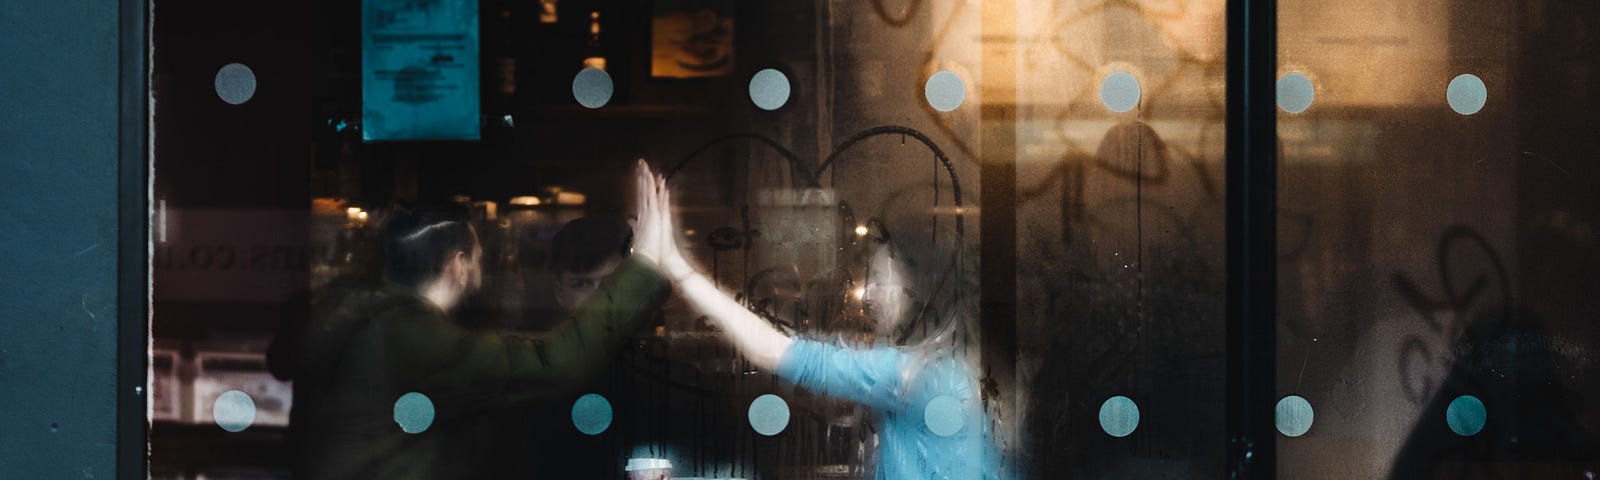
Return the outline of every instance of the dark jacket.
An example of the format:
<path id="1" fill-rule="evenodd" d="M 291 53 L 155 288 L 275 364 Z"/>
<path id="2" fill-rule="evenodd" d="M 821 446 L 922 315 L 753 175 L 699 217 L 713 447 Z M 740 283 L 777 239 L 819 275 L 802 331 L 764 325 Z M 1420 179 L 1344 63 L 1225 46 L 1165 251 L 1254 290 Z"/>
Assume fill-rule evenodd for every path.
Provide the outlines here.
<path id="1" fill-rule="evenodd" d="M 538 340 L 465 330 L 438 308 L 410 290 L 393 285 L 377 288 L 342 288 L 322 294 L 312 305 L 310 318 L 300 342 L 291 430 L 295 443 L 297 479 L 439 479 L 480 477 L 497 420 L 492 413 L 511 403 L 533 399 L 579 382 L 607 359 L 650 315 L 668 295 L 667 283 L 652 270 L 631 259 L 610 275 L 572 316 Z M 410 391 L 425 395 L 433 407 L 434 421 L 421 433 L 406 434 L 395 421 L 395 402 Z"/>

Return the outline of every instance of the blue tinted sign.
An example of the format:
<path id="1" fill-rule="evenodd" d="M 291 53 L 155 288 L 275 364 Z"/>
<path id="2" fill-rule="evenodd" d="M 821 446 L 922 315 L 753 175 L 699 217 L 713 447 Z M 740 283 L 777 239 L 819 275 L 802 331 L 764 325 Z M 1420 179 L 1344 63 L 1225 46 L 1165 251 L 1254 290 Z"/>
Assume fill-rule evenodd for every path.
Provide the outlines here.
<path id="1" fill-rule="evenodd" d="M 476 139 L 480 138 L 478 0 L 363 0 L 362 80 L 363 98 L 363 139 L 368 141 Z"/>

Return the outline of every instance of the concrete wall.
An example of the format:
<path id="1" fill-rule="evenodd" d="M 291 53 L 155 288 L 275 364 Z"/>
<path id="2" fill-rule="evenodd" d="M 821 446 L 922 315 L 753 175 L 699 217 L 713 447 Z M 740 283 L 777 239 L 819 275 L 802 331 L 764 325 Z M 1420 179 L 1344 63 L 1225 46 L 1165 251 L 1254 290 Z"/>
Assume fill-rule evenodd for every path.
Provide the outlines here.
<path id="1" fill-rule="evenodd" d="M 0 321 L 0 478 L 114 478 L 116 428 L 117 230 L 119 2 L 115 0 L 35 0 L 7 3 L 0 11 L 0 176 L 0 252 Z"/>

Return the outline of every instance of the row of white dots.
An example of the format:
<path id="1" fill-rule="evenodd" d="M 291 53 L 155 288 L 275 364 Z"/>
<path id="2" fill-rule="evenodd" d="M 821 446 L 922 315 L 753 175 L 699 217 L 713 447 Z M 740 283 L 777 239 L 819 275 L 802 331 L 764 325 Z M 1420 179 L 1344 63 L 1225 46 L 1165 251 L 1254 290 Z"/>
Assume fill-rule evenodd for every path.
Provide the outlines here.
<path id="1" fill-rule="evenodd" d="M 225 431 L 237 433 L 246 430 L 254 423 L 256 416 L 255 404 L 249 395 L 239 390 L 230 390 L 219 395 L 214 401 L 212 412 L 216 424 Z M 427 431 L 434 421 L 436 413 L 434 404 L 427 395 L 417 392 L 409 392 L 399 397 L 393 405 L 393 421 L 400 430 L 409 434 L 417 434 Z M 748 421 L 754 431 L 765 436 L 775 436 L 785 431 L 790 419 L 790 411 L 786 401 L 777 395 L 763 394 L 752 401 L 747 412 Z M 602 395 L 591 393 L 580 397 L 572 404 L 571 417 L 574 428 L 586 435 L 600 435 L 609 429 L 613 420 L 613 410 L 610 402 Z M 962 402 L 948 396 L 939 396 L 929 401 L 924 410 L 924 423 L 935 435 L 946 436 L 954 435 L 964 427 L 965 415 Z"/>
<path id="2" fill-rule="evenodd" d="M 1125 113 L 1138 108 L 1142 99 L 1142 88 L 1137 78 L 1132 73 L 1117 71 L 1109 74 L 1100 82 L 1099 95 L 1102 105 L 1113 113 Z M 924 96 L 930 107 L 941 112 L 954 111 L 963 104 L 967 94 L 965 82 L 959 75 L 947 70 L 941 70 L 931 75 L 925 82 Z M 791 92 L 789 80 L 782 72 L 770 68 L 759 71 L 752 76 L 749 86 L 750 100 L 759 108 L 769 111 L 777 110 L 787 103 Z M 1472 115 L 1481 110 L 1487 102 L 1487 87 L 1480 78 L 1472 74 L 1462 74 L 1453 78 L 1446 88 L 1446 102 L 1453 110 L 1462 115 Z M 1286 113 L 1299 114 L 1309 109 L 1315 101 L 1315 87 L 1307 76 L 1300 72 L 1289 72 L 1280 77 L 1276 86 L 1276 105 Z M 579 72 L 573 81 L 573 94 L 578 103 L 589 108 L 600 108 L 609 102 L 614 89 L 609 76 L 605 71 L 589 67 Z"/>
<path id="3" fill-rule="evenodd" d="M 1452 110 L 1462 115 L 1472 115 L 1479 112 L 1487 103 L 1487 87 L 1480 77 L 1472 74 L 1461 74 L 1453 77 L 1446 88 L 1446 102 Z M 1316 90 L 1311 79 L 1301 72 L 1288 72 L 1279 78 L 1276 84 L 1276 104 L 1284 113 L 1299 114 L 1309 109 L 1314 102 Z"/>
<path id="4" fill-rule="evenodd" d="M 763 394 L 754 399 L 747 410 L 747 418 L 750 426 L 755 432 L 765 436 L 776 436 L 787 428 L 791 414 L 786 401 L 774 394 Z M 965 405 L 953 397 L 941 395 L 933 398 L 924 407 L 923 421 L 928 430 L 938 436 L 951 436 L 960 432 L 965 425 L 966 418 Z M 578 431 L 587 435 L 598 435 L 608 430 L 613 418 L 613 412 L 609 401 L 603 396 L 591 393 L 582 396 L 574 402 L 571 415 L 574 426 Z"/>
<path id="5" fill-rule="evenodd" d="M 1471 395 L 1462 395 L 1453 399 L 1446 409 L 1445 422 L 1450 430 L 1460 436 L 1466 437 L 1475 435 L 1483 429 L 1487 421 L 1487 409 L 1480 399 Z M 1115 396 L 1106 400 L 1101 406 L 1098 418 L 1103 431 L 1113 437 L 1125 437 L 1136 431 L 1141 419 L 1137 404 L 1126 396 Z M 1289 437 L 1298 437 L 1307 433 L 1313 425 L 1314 411 L 1309 401 L 1299 395 L 1288 395 L 1280 399 L 1274 409 L 1276 429 L 1283 435 Z"/>
<path id="6" fill-rule="evenodd" d="M 1138 79 L 1128 72 L 1117 71 L 1109 74 L 1101 82 L 1099 93 L 1102 104 L 1113 113 L 1125 113 L 1138 107 L 1142 98 L 1142 91 Z M 749 84 L 749 98 L 759 108 L 769 111 L 776 110 L 787 104 L 791 93 L 791 85 L 786 75 L 775 69 L 767 68 L 754 73 Z M 959 75 L 947 70 L 941 70 L 931 75 L 925 83 L 924 96 L 930 107 L 941 112 L 954 111 L 963 104 L 967 94 L 965 82 Z M 250 67 L 237 63 L 230 63 L 219 69 L 214 80 L 214 88 L 220 99 L 232 105 L 240 105 L 252 98 L 256 89 L 256 78 Z M 1301 72 L 1288 72 L 1279 78 L 1276 84 L 1276 104 L 1283 112 L 1299 115 L 1309 109 L 1315 101 L 1316 91 L 1311 79 Z M 1451 80 L 1446 89 L 1446 101 L 1452 110 L 1463 115 L 1471 115 L 1480 111 L 1487 102 L 1487 87 L 1480 77 L 1472 74 L 1459 74 Z M 607 105 L 615 92 L 611 77 L 604 70 L 589 67 L 577 72 L 572 83 L 573 97 L 580 105 L 593 109 Z"/>
<path id="7" fill-rule="evenodd" d="M 599 435 L 608 430 L 613 420 L 613 410 L 609 401 L 602 395 L 590 393 L 580 397 L 572 404 L 571 417 L 574 427 L 585 435 Z M 212 410 L 217 425 L 228 432 L 240 432 L 252 425 L 256 415 L 254 403 L 247 393 L 231 390 L 218 396 Z M 764 394 L 752 401 L 747 416 L 753 430 L 764 436 L 774 436 L 784 432 L 791 418 L 787 402 L 777 395 Z M 404 433 L 417 434 L 426 431 L 435 419 L 434 403 L 423 393 L 409 392 L 397 399 L 393 407 L 393 421 Z M 1131 398 L 1118 395 L 1104 401 L 1098 413 L 1098 420 L 1103 431 L 1113 437 L 1127 437 L 1137 429 L 1141 420 L 1139 407 Z M 966 419 L 965 408 L 961 401 L 949 396 L 937 396 L 924 407 L 924 423 L 933 434 L 950 437 L 963 429 Z M 1446 425 L 1456 434 L 1462 436 L 1476 435 L 1485 427 L 1488 412 L 1481 400 L 1471 395 L 1461 395 L 1452 400 L 1445 412 Z M 1314 411 L 1308 400 L 1295 394 L 1280 399 L 1275 408 L 1275 423 L 1278 431 L 1288 437 L 1299 437 L 1309 432 L 1314 420 Z"/>

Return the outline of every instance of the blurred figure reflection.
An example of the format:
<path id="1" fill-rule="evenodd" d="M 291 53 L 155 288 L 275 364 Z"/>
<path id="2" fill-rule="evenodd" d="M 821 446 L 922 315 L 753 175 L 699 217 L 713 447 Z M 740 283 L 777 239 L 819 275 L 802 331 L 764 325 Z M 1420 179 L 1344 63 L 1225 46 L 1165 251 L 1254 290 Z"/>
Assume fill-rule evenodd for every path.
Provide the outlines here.
<path id="1" fill-rule="evenodd" d="M 631 242 L 632 230 L 622 219 L 608 216 L 592 216 L 575 219 L 567 223 L 557 232 L 552 241 L 550 266 L 555 276 L 554 297 L 563 314 L 571 313 L 598 288 L 602 281 L 625 262 Z"/>
<path id="2" fill-rule="evenodd" d="M 509 329 L 506 334 L 536 337 L 542 336 L 549 319 L 570 317 L 597 290 L 607 277 L 624 265 L 630 253 L 633 230 L 623 218 L 609 215 L 597 215 L 574 219 L 562 226 L 551 239 L 548 261 L 530 264 L 520 274 L 524 280 L 526 299 L 554 300 L 555 309 L 527 309 L 534 322 L 523 329 Z M 557 395 L 531 404 L 518 405 L 498 413 L 501 419 L 495 433 L 492 468 L 500 477 L 525 477 L 531 472 L 554 473 L 551 466 L 566 465 L 570 462 L 597 463 L 610 460 L 608 453 L 567 441 L 572 428 L 564 426 L 573 399 Z M 543 273 L 539 266 L 547 266 L 555 282 L 527 282 L 528 277 Z M 588 391 L 605 386 L 604 378 L 594 379 L 573 387 Z"/>

